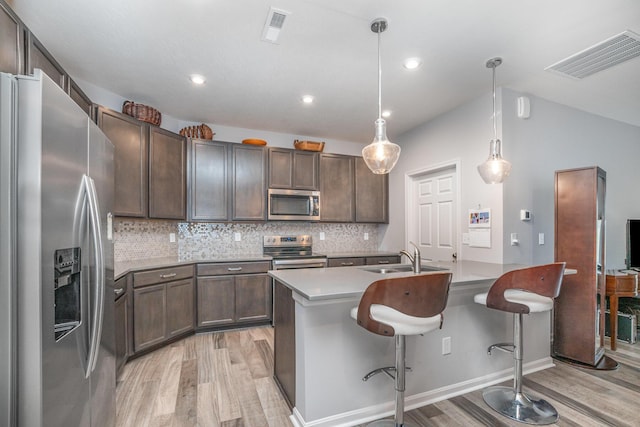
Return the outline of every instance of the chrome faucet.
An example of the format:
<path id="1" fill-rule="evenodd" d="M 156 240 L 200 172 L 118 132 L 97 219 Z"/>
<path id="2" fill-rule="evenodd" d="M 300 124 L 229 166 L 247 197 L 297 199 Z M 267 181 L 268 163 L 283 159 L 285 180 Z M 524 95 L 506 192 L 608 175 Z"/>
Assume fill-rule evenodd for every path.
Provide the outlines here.
<path id="1" fill-rule="evenodd" d="M 420 251 L 417 245 L 410 241 L 409 243 L 414 246 L 414 252 L 413 256 L 406 250 L 401 250 L 400 253 L 401 256 L 404 255 L 409 259 L 413 267 L 414 273 L 421 273 L 421 256 Z"/>

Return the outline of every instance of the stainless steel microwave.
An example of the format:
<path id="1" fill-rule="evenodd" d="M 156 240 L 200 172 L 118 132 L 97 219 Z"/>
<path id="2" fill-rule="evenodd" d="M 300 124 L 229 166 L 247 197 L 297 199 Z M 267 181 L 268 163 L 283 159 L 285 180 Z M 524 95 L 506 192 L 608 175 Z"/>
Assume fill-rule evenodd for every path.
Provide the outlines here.
<path id="1" fill-rule="evenodd" d="M 268 189 L 268 220 L 274 220 L 320 221 L 320 191 L 315 191 L 276 189 Z"/>

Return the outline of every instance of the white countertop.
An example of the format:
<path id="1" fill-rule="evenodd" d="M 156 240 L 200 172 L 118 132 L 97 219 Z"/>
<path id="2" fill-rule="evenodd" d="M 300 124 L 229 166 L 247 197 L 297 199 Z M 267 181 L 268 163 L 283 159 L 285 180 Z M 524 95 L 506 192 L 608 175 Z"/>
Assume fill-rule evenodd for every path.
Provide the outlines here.
<path id="1" fill-rule="evenodd" d="M 383 274 L 366 270 L 381 266 L 356 266 L 354 267 L 342 267 L 309 269 L 275 270 L 269 271 L 269 275 L 310 301 L 319 300 L 359 297 L 372 282 L 386 278 L 411 276 L 413 272 L 402 272 Z M 453 273 L 452 286 L 463 283 L 467 284 L 481 281 L 494 280 L 506 272 L 527 266 L 518 264 L 497 264 L 462 260 L 455 262 L 435 262 L 423 263 L 423 265 L 444 268 Z M 391 268 L 395 265 L 409 265 L 407 264 L 382 265 L 383 268 Z M 430 274 L 434 272 L 426 271 L 420 274 Z"/>

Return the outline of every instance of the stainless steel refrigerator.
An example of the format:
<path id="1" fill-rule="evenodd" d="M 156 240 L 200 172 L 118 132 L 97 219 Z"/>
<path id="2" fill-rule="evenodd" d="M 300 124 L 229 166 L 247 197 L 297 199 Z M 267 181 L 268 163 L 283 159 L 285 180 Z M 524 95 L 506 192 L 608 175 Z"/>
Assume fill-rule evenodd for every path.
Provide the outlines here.
<path id="1" fill-rule="evenodd" d="M 113 321 L 113 255 L 111 213 L 113 194 L 113 146 L 100 130 L 74 102 L 56 84 L 37 69 L 34 76 L 0 75 L 0 343 L 0 425 L 38 427 L 113 426 L 115 422 L 115 351 Z"/>

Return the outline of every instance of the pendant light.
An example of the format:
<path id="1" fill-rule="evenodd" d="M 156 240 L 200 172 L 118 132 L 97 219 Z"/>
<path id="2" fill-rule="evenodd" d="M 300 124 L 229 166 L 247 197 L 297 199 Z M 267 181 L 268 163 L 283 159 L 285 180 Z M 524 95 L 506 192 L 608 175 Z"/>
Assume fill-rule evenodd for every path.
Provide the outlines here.
<path id="1" fill-rule="evenodd" d="M 496 69 L 502 62 L 502 58 L 494 58 L 487 61 L 486 67 L 493 69 L 493 124 L 494 138 L 490 142 L 490 151 L 488 159 L 483 163 L 477 167 L 478 171 L 485 183 L 490 184 L 502 183 L 509 174 L 511 170 L 511 164 L 502 157 L 501 148 L 501 142 L 497 135 L 496 95 Z"/>
<path id="2" fill-rule="evenodd" d="M 385 31 L 387 27 L 387 21 L 383 18 L 377 18 L 371 24 L 371 31 L 378 34 L 378 118 L 375 122 L 375 136 L 372 142 L 362 150 L 362 155 L 365 162 L 371 171 L 375 174 L 388 174 L 396 164 L 400 154 L 401 148 L 397 145 L 388 140 L 386 133 L 386 123 L 382 116 L 382 104 L 381 100 L 382 84 L 382 77 L 380 47 L 381 33 Z"/>

